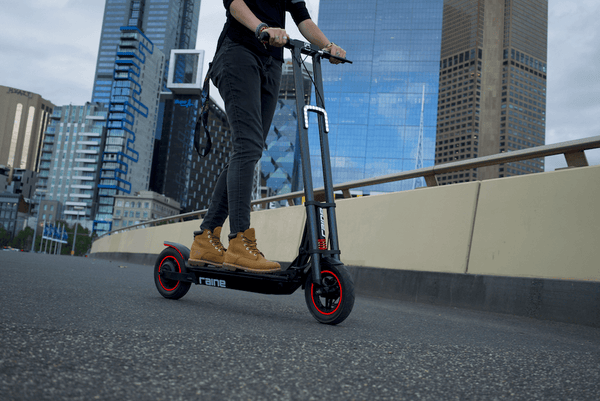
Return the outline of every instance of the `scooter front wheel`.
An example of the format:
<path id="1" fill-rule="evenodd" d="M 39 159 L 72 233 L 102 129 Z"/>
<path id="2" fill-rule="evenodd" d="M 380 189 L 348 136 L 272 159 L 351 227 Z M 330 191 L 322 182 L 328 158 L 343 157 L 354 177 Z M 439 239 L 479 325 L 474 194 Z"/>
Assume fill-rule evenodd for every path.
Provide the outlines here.
<path id="1" fill-rule="evenodd" d="M 177 273 L 186 273 L 185 263 L 180 253 L 176 250 L 170 247 L 168 247 L 160 254 L 155 263 L 154 276 L 155 284 L 159 293 L 164 297 L 170 299 L 178 299 L 187 294 L 191 286 L 191 282 L 185 282 L 166 278 L 160 273 L 165 271 Z"/>
<path id="2" fill-rule="evenodd" d="M 308 275 L 305 287 L 305 298 L 308 308 L 311 313 L 320 323 L 334 325 L 341 323 L 348 317 L 353 308 L 355 298 L 354 293 L 354 284 L 352 278 L 346 268 L 341 264 L 324 264 L 321 272 L 322 284 L 317 284 L 313 283 L 311 274 Z"/>

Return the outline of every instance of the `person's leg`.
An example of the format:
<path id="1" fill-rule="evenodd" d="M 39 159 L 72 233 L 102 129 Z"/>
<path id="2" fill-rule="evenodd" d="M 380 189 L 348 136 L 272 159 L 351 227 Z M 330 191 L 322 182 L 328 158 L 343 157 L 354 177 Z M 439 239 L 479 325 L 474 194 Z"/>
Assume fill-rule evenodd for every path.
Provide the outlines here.
<path id="1" fill-rule="evenodd" d="M 269 131 L 277 103 L 281 76 L 281 63 L 270 59 L 261 59 L 260 72 L 260 121 L 262 134 L 260 152 L 253 155 L 252 165 L 248 167 L 250 173 L 247 179 L 250 186 L 248 190 L 248 197 L 244 205 L 248 206 L 247 210 L 239 210 L 243 215 L 245 227 L 249 227 L 250 219 L 250 202 L 252 175 L 256 163 L 262 154 L 264 143 Z M 279 263 L 267 260 L 258 249 L 254 228 L 248 228 L 243 231 L 235 231 L 231 230 L 229 247 L 224 257 L 223 267 L 233 270 L 238 269 L 252 272 L 265 273 L 278 271 L 282 268 Z M 233 206 L 230 202 L 230 211 Z"/>
<path id="2" fill-rule="evenodd" d="M 226 111 L 232 134 L 233 150 L 230 159 L 227 177 L 228 206 L 230 223 L 230 232 L 234 234 L 246 231 L 250 226 L 250 219 L 252 187 L 255 165 L 262 155 L 264 143 L 261 94 L 262 72 L 262 62 L 257 56 L 240 45 L 235 45 L 228 57 L 223 57 L 223 69 L 219 77 L 219 91 L 225 103 Z"/>
<path id="3" fill-rule="evenodd" d="M 266 141 L 274 115 L 279 97 L 279 90 L 281 81 L 282 69 L 281 62 L 270 58 L 264 62 L 263 71 L 263 77 L 261 89 L 261 108 L 263 132 L 263 142 Z"/>
<path id="4" fill-rule="evenodd" d="M 226 164 L 223 170 L 220 174 L 212 194 L 208 210 L 204 217 L 200 227 L 200 232 L 194 232 L 194 235 L 201 234 L 202 231 L 207 230 L 213 231 L 217 227 L 222 226 L 228 215 L 227 177 L 228 173 L 228 164 Z"/>
<path id="5" fill-rule="evenodd" d="M 260 59 L 242 46 L 226 39 L 213 62 L 212 78 L 224 101 L 232 136 L 233 147 L 229 162 L 221 173 L 214 190 L 208 210 L 200 227 L 201 230 L 211 230 L 222 225 L 230 212 L 230 229 L 232 233 L 245 231 L 249 226 L 250 204 L 254 166 L 261 156 L 264 144 L 260 97 L 261 69 Z"/>

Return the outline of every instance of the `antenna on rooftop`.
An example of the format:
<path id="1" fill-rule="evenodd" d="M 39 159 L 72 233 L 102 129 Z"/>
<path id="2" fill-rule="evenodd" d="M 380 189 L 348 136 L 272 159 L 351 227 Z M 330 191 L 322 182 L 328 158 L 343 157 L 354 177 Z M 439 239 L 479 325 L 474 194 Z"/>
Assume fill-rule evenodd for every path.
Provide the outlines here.
<path id="1" fill-rule="evenodd" d="M 417 148 L 416 160 L 415 165 L 415 170 L 423 168 L 423 151 L 424 129 L 424 113 L 425 91 L 425 85 L 423 85 L 422 99 L 421 106 L 420 124 L 418 141 Z M 413 189 L 417 188 L 417 182 L 419 182 L 419 187 L 424 186 L 423 177 L 413 179 Z"/>

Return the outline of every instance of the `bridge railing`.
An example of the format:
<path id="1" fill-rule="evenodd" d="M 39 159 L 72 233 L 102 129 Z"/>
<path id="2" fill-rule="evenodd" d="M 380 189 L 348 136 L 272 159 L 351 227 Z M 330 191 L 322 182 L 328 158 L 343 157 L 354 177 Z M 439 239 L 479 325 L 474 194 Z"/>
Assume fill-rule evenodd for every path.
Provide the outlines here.
<path id="1" fill-rule="evenodd" d="M 451 162 L 424 168 L 338 184 L 334 185 L 334 191 L 341 191 L 345 198 L 351 197 L 349 190 L 381 184 L 423 177 L 428 187 L 437 186 L 437 175 L 495 165 L 563 154 L 569 167 L 585 167 L 589 165 L 584 150 L 600 148 L 600 135 L 598 136 L 514 151 L 460 161 Z M 113 234 L 131 230 L 184 221 L 194 218 L 202 218 L 208 209 L 157 219 L 114 230 L 104 234 L 98 238 Z M 294 206 L 295 200 L 304 196 L 303 190 L 259 199 L 251 201 L 253 206 L 265 205 L 271 202 L 286 201 Z M 318 196 L 324 193 L 324 188 L 315 188 L 315 195 Z"/>

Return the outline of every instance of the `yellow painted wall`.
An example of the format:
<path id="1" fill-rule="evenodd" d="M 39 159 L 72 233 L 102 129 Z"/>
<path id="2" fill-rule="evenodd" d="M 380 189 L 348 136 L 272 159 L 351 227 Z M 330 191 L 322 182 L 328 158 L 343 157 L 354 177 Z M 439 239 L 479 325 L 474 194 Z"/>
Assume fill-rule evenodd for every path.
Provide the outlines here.
<path id="1" fill-rule="evenodd" d="M 342 261 L 347 265 L 412 270 L 510 276 L 574 279 L 600 281 L 600 165 L 538 174 L 356 198 L 337 201 L 336 209 Z M 291 262 L 297 254 L 304 223 L 304 206 L 252 212 L 251 224 L 256 230 L 259 249 L 270 259 L 285 262 Z M 106 237 L 94 242 L 92 252 L 124 252 L 158 254 L 163 248 L 163 240 L 178 242 L 190 247 L 199 224 L 199 220 L 131 231 Z M 227 247 L 228 221 L 222 231 L 222 241 Z"/>

